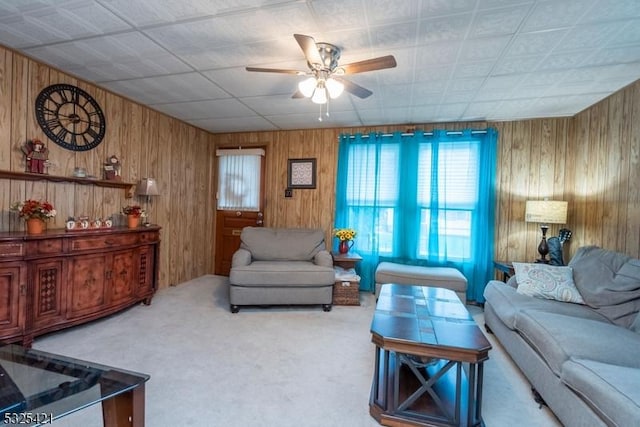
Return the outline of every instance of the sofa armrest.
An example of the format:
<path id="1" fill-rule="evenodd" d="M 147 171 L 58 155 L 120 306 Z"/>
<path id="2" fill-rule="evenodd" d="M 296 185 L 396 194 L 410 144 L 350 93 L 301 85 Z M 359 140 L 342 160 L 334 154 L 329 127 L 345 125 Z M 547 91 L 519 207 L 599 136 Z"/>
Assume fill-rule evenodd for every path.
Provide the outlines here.
<path id="1" fill-rule="evenodd" d="M 240 248 L 234 253 L 232 257 L 232 267 L 246 266 L 250 264 L 252 259 L 251 253 L 248 250 Z"/>
<path id="2" fill-rule="evenodd" d="M 324 250 L 320 250 L 314 257 L 314 264 L 321 266 L 332 267 L 333 267 L 333 259 L 331 255 L 328 251 Z"/>

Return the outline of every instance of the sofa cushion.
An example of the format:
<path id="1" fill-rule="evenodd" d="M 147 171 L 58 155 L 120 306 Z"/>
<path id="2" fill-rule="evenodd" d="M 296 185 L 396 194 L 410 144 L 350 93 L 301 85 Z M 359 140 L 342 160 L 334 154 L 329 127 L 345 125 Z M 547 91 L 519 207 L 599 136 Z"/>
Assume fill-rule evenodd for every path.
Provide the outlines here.
<path id="1" fill-rule="evenodd" d="M 640 309 L 640 260 L 632 258 L 624 254 L 604 249 L 594 246 L 580 247 L 568 265 L 573 268 L 575 284 L 586 303 L 596 309 L 613 322 L 625 327 L 630 327 Z"/>
<path id="2" fill-rule="evenodd" d="M 292 228 L 288 229 L 280 228 L 246 227 L 242 230 L 241 237 L 241 243 L 240 247 L 251 252 L 252 260 L 269 261 L 279 260 L 284 261 L 294 260 L 301 261 L 311 261 L 318 252 L 325 249 L 324 231 L 317 229 L 301 229 Z"/>
<path id="3" fill-rule="evenodd" d="M 513 330 L 516 328 L 516 320 L 520 311 L 533 310 L 563 314 L 576 317 L 608 322 L 607 319 L 589 307 L 584 305 L 566 303 L 553 300 L 536 298 L 518 293 L 514 287 L 499 281 L 495 280 L 489 282 L 484 291 L 484 296 L 486 303 L 490 304 L 498 318 L 508 327 Z M 514 277 L 508 281 L 514 283 Z"/>
<path id="4" fill-rule="evenodd" d="M 540 263 L 525 263 L 513 262 L 518 287 L 517 292 L 529 296 L 566 302 L 573 303 L 583 304 L 584 302 L 573 281 L 572 267 L 553 266 Z"/>
<path id="5" fill-rule="evenodd" d="M 637 334 L 627 329 L 611 323 L 534 310 L 528 310 L 519 313 L 516 322 L 516 328 L 518 332 L 535 350 L 545 361 L 550 368 L 556 375 L 560 376 L 562 364 L 571 358 L 580 358 L 616 364 L 629 367 L 640 368 L 640 339 Z"/>
<path id="6" fill-rule="evenodd" d="M 319 266 L 307 261 L 290 261 L 286 262 L 276 261 L 254 261 L 250 265 L 244 266 L 240 266 L 232 268 L 230 274 L 230 283 L 240 286 L 253 287 L 283 286 L 298 287 L 329 286 L 333 286 L 335 279 L 334 267 Z"/>
<path id="7" fill-rule="evenodd" d="M 562 367 L 561 381 L 578 394 L 602 417 L 606 420 L 608 425 L 623 426 L 637 425 L 640 415 L 640 369 L 582 359 L 573 359 L 564 363 Z"/>

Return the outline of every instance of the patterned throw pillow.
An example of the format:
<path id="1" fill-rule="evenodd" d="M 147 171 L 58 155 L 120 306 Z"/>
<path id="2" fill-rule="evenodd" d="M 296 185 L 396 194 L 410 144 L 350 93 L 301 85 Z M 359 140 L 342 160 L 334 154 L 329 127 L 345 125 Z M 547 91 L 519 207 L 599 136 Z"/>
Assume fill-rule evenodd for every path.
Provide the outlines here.
<path id="1" fill-rule="evenodd" d="M 573 271 L 571 267 L 555 266 L 539 263 L 523 263 L 513 262 L 513 266 L 515 271 L 516 280 L 518 284 L 517 292 L 524 295 L 541 298 L 580 304 L 584 304 L 584 301 L 573 281 Z"/>

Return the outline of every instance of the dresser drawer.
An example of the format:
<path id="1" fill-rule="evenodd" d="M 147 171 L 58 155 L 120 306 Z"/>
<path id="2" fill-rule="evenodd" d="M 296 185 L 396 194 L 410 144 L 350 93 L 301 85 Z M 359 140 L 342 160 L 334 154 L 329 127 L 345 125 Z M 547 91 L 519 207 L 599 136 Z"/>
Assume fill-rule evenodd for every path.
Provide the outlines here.
<path id="1" fill-rule="evenodd" d="M 101 249 L 131 245 L 136 245 L 139 241 L 139 234 L 136 233 L 128 234 L 98 236 L 76 237 L 70 242 L 70 251 L 74 252 Z"/>
<path id="2" fill-rule="evenodd" d="M 155 242 L 159 240 L 159 236 L 157 232 L 145 232 L 140 234 L 140 243 L 144 243 Z"/>
<path id="3" fill-rule="evenodd" d="M 18 242 L 12 241 L 14 242 L 0 242 L 0 258 L 18 257 L 22 257 L 25 252 L 25 242 Z"/>
<path id="4" fill-rule="evenodd" d="M 43 255 L 52 254 L 61 254 L 63 250 L 63 242 L 61 238 L 59 239 L 52 239 L 36 240 L 28 242 L 28 254 L 31 255 L 39 254 Z"/>

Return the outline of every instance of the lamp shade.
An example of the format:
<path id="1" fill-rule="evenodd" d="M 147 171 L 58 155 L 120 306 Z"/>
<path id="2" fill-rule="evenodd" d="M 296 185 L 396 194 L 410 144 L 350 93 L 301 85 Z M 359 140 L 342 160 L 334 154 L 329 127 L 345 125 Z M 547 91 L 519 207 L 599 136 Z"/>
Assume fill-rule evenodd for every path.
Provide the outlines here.
<path id="1" fill-rule="evenodd" d="M 298 88 L 303 95 L 308 98 L 310 98 L 313 94 L 316 87 L 317 83 L 316 79 L 314 77 L 310 77 L 298 83 Z"/>
<path id="2" fill-rule="evenodd" d="M 534 222 L 542 224 L 565 224 L 567 219 L 568 202 L 564 201 L 559 201 L 544 200 L 540 201 L 527 201 L 526 203 L 525 222 Z"/>
<path id="3" fill-rule="evenodd" d="M 142 178 L 137 185 L 135 191 L 136 195 L 149 196 L 158 196 L 159 194 L 158 187 L 155 179 L 151 178 Z"/>

